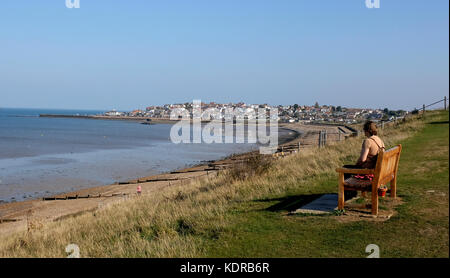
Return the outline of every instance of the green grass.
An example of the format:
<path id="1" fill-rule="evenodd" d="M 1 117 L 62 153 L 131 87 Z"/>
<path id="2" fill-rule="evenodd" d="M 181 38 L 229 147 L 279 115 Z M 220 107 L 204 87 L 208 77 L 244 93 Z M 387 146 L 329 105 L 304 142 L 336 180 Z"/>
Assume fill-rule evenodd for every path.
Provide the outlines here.
<path id="1" fill-rule="evenodd" d="M 448 145 L 449 135 L 448 112 L 442 112 L 426 120 L 425 128 L 414 136 L 401 142 L 403 146 L 399 169 L 398 186 L 398 195 L 404 202 L 396 208 L 398 213 L 388 221 L 382 222 L 359 221 L 347 223 L 340 223 L 335 216 L 320 216 L 286 215 L 283 211 L 283 206 L 288 209 L 296 205 L 294 201 L 301 202 L 313 194 L 336 193 L 337 175 L 325 174 L 311 180 L 309 187 L 299 187 L 296 192 L 290 192 L 284 196 L 268 196 L 264 199 L 240 203 L 227 213 L 227 219 L 231 224 L 220 236 L 218 240 L 205 240 L 206 251 L 204 255 L 210 257 L 366 257 L 365 249 L 368 244 L 377 244 L 380 248 L 380 257 L 449 257 L 449 202 L 448 198 L 449 184 L 449 152 Z M 383 201 L 379 206 L 383 209 Z"/>
<path id="2" fill-rule="evenodd" d="M 412 117 L 406 122 L 387 127 L 380 134 L 388 147 L 402 142 L 403 149 L 400 161 L 398 184 L 398 196 L 404 201 L 396 208 L 396 214 L 387 221 L 374 221 L 370 219 L 356 219 L 352 222 L 344 221 L 348 215 L 341 216 L 339 212 L 326 216 L 292 215 L 287 213 L 323 194 L 337 192 L 337 175 L 334 168 L 356 161 L 362 138 L 350 138 L 340 143 L 319 149 L 305 149 L 299 153 L 277 160 L 268 161 L 257 159 L 248 165 L 221 173 L 217 178 L 197 180 L 187 184 L 170 186 L 158 192 L 110 204 L 102 209 L 53 222 L 0 239 L 0 257 L 66 257 L 65 247 L 73 242 L 79 246 L 82 257 L 351 257 L 362 258 L 368 256 L 364 249 L 370 244 L 377 244 L 380 248 L 380 257 L 449 257 L 449 164 L 449 135 L 448 112 L 427 112 L 426 121 Z M 379 207 L 381 211 L 389 207 L 389 199 L 381 199 Z"/>

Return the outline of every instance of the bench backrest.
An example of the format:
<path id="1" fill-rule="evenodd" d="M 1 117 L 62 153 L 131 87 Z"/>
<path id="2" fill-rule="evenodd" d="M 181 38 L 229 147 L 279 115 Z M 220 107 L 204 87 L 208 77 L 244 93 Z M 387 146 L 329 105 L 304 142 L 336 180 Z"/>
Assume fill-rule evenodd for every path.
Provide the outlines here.
<path id="1" fill-rule="evenodd" d="M 375 168 L 374 179 L 376 186 L 385 185 L 396 177 L 398 169 L 399 160 L 402 147 L 401 145 L 398 145 L 386 151 L 382 151 L 378 154 L 377 163 Z"/>

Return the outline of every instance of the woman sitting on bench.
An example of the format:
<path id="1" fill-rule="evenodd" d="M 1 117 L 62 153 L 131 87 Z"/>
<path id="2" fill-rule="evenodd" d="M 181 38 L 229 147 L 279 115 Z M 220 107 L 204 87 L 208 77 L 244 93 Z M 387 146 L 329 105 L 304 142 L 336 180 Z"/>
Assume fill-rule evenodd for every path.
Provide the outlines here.
<path id="1" fill-rule="evenodd" d="M 364 125 L 363 129 L 366 137 L 362 145 L 361 153 L 356 165 L 344 165 L 345 168 L 361 169 L 365 168 L 370 169 L 374 169 L 376 165 L 378 154 L 382 149 L 386 149 L 384 143 L 377 135 L 378 134 L 376 124 L 371 121 L 367 121 Z M 356 191 L 345 191 L 345 200 L 355 197 L 357 193 Z M 372 175 L 358 175 L 354 178 L 363 179 L 369 179 L 370 181 Z M 352 174 L 344 174 L 344 179 L 350 178 Z"/>

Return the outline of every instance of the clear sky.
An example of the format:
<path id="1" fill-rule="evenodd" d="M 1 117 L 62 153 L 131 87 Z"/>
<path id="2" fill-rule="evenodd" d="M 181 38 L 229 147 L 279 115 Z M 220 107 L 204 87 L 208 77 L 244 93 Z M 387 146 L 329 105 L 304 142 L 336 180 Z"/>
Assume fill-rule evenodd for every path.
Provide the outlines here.
<path id="1" fill-rule="evenodd" d="M 364 0 L 120 0 L 80 0 L 81 9 L 66 9 L 65 0 L 1 0 L 0 5 L 0 107 L 111 109 L 128 110 L 154 104 L 189 102 L 196 98 L 203 101 L 284 104 L 327 104 L 355 107 L 409 109 L 441 99 L 449 91 L 449 0 L 382 0 L 380 9 L 367 9 Z"/>

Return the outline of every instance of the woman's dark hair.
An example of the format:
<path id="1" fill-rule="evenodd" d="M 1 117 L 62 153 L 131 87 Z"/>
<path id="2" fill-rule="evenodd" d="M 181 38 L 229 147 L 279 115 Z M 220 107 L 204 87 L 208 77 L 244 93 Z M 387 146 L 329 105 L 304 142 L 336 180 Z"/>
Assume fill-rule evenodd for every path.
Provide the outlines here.
<path id="1" fill-rule="evenodd" d="M 376 135 L 377 135 L 377 127 L 375 123 L 371 121 L 367 121 L 364 125 L 363 129 L 368 132 L 371 136 Z"/>

